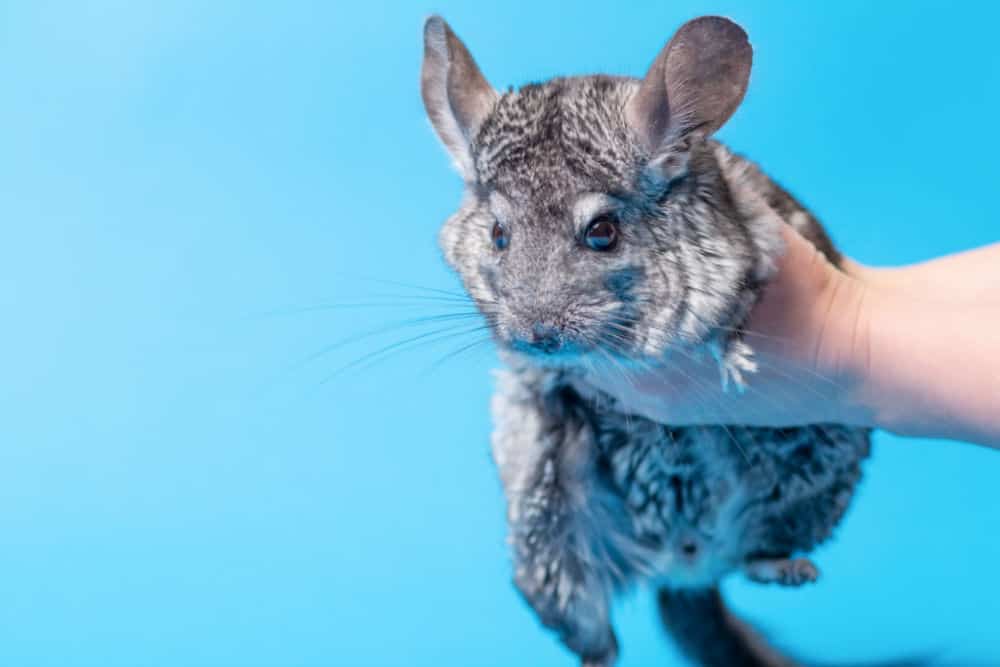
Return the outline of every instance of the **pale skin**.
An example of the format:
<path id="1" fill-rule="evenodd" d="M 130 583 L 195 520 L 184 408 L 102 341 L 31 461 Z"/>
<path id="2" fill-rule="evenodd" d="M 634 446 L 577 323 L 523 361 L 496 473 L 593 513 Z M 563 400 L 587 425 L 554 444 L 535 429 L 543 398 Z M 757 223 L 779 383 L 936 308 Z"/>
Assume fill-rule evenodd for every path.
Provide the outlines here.
<path id="1" fill-rule="evenodd" d="M 753 348 L 758 371 L 745 376 L 745 391 L 723 390 L 714 358 L 678 353 L 659 366 L 625 375 L 618 373 L 589 374 L 576 384 L 584 394 L 593 394 L 594 387 L 617 400 L 615 409 L 675 425 L 722 423 L 780 427 L 827 421 L 883 429 L 905 436 L 952 439 L 1000 448 L 1000 243 L 914 265 L 895 268 L 872 268 L 846 259 L 842 271 L 834 267 L 803 237 L 776 219 L 787 246 L 775 277 L 750 315 L 745 341 Z"/>

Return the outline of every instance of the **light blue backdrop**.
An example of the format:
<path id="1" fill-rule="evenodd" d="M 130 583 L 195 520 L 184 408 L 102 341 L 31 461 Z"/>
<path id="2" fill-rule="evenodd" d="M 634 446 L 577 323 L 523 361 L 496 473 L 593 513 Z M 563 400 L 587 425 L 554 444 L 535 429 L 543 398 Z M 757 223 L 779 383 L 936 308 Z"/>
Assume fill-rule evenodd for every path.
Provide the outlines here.
<path id="1" fill-rule="evenodd" d="M 368 281 L 372 277 L 444 289 L 457 287 L 435 249 L 435 230 L 459 199 L 460 185 L 424 118 L 417 87 L 422 17 L 435 10 L 447 16 L 496 86 L 595 70 L 639 75 L 679 23 L 703 12 L 729 14 L 747 27 L 757 51 L 749 98 L 721 136 L 763 164 L 817 212 L 849 254 L 872 263 L 907 262 L 996 240 L 1000 88 L 996 11 L 984 4 L 885 2 L 776 3 L 740 1 L 460 3 L 53 2 L 9 0 L 0 5 L 0 665 L 16 667 L 550 666 L 573 662 L 537 625 L 510 586 L 499 488 L 487 454 L 490 348 L 475 348 L 433 367 L 462 337 L 403 353 L 324 381 L 334 370 L 390 343 L 435 327 L 402 328 L 301 361 L 327 344 L 398 319 L 446 311 L 448 304 L 414 306 L 411 288 Z M 732 581 L 727 587 L 737 605 L 784 643 L 808 655 L 847 661 L 938 648 L 959 659 L 999 660 L 1000 455 L 977 448 L 880 436 L 864 487 L 836 540 L 816 556 L 826 576 L 816 587 L 790 592 Z M 680 664 L 658 630 L 649 595 L 637 594 L 616 608 L 625 666 Z M 318 304 L 382 301 L 401 306 L 301 309 Z"/>

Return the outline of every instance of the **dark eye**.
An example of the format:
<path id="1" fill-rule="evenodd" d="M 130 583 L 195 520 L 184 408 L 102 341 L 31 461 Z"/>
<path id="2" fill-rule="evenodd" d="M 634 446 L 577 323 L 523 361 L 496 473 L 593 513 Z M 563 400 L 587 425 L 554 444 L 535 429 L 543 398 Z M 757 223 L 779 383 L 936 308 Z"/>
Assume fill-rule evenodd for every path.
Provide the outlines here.
<path id="1" fill-rule="evenodd" d="M 494 222 L 491 233 L 491 239 L 495 247 L 499 250 L 505 249 L 509 243 L 509 235 L 507 231 L 499 222 Z"/>
<path id="2" fill-rule="evenodd" d="M 612 249 L 616 245 L 618 238 L 618 226 L 616 218 L 610 214 L 603 214 L 592 221 L 588 226 L 584 234 L 584 240 L 589 248 L 598 251 L 606 251 Z"/>

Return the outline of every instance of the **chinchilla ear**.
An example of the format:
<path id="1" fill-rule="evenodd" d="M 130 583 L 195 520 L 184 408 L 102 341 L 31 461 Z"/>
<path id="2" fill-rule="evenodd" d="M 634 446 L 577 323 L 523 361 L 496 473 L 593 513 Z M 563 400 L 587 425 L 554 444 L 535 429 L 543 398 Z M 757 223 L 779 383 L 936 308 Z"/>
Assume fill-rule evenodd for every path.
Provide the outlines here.
<path id="1" fill-rule="evenodd" d="M 467 181 L 474 180 L 474 170 L 470 147 L 472 137 L 497 100 L 497 94 L 483 76 L 469 52 L 443 19 L 438 16 L 427 18 L 424 28 L 424 53 L 421 76 L 421 92 L 427 114 L 437 134 L 450 153 L 459 171 Z"/>
<path id="2" fill-rule="evenodd" d="M 682 26 L 655 59 L 636 94 L 630 99 L 626 108 L 626 119 L 652 155 L 685 135 L 696 134 L 707 137 L 720 128 L 738 107 L 747 89 L 752 60 L 752 50 L 745 31 L 732 21 L 721 17 L 705 16 L 690 21 Z"/>

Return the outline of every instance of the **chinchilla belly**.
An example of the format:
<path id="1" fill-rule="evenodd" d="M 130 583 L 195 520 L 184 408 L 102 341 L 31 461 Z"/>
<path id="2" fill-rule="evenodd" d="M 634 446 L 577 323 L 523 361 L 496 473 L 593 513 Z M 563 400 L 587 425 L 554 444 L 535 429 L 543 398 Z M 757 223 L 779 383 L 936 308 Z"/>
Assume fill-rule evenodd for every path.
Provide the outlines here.
<path id="1" fill-rule="evenodd" d="M 846 510 L 861 472 L 860 464 L 869 452 L 869 430 L 831 424 L 782 429 L 724 426 L 670 427 L 643 418 L 615 413 L 579 396 L 557 373 L 525 367 L 498 372 L 492 408 L 495 426 L 491 446 L 508 502 L 508 515 L 515 552 L 545 549 L 533 536 L 548 535 L 600 577 L 616 585 L 652 580 L 678 587 L 708 585 L 754 558 L 785 558 L 809 550 L 828 537 Z"/>
<path id="2" fill-rule="evenodd" d="M 619 498 L 627 519 L 618 529 L 626 533 L 615 538 L 635 541 L 635 553 L 646 553 L 642 563 L 635 563 L 635 574 L 676 587 L 708 585 L 751 559 L 779 558 L 810 550 L 829 535 L 845 511 L 860 475 L 860 463 L 869 451 L 869 431 L 833 424 L 781 429 L 713 426 L 676 428 L 643 419 L 595 412 L 590 419 L 595 428 L 598 483 L 608 486 Z"/>

